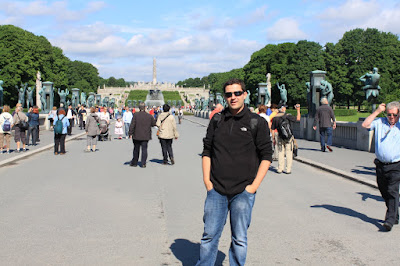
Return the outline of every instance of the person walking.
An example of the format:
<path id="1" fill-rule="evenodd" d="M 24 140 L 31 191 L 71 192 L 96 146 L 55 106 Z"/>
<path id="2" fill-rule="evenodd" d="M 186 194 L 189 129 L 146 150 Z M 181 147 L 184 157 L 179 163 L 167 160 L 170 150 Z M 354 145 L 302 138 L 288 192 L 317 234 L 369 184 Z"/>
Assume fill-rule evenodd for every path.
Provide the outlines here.
<path id="1" fill-rule="evenodd" d="M 72 128 L 74 125 L 74 120 L 76 116 L 76 113 L 74 109 L 73 110 L 71 103 L 68 107 L 67 113 L 66 115 L 69 121 L 69 127 L 68 125 L 67 133 L 68 135 L 72 135 Z"/>
<path id="2" fill-rule="evenodd" d="M 271 127 L 272 130 L 277 130 L 277 139 L 278 161 L 278 166 L 277 173 L 281 174 L 285 167 L 285 156 L 286 158 L 286 174 L 291 174 L 291 171 L 293 159 L 294 137 L 291 123 L 298 121 L 300 121 L 301 116 L 300 111 L 300 105 L 298 104 L 294 107 L 297 111 L 297 116 L 295 117 L 290 114 L 286 114 L 286 104 L 279 104 L 278 106 L 279 112 L 273 119 Z"/>
<path id="3" fill-rule="evenodd" d="M 10 111 L 10 106 L 6 105 L 3 106 L 3 111 L 0 115 L 0 154 L 4 153 L 3 152 L 4 144 L 4 140 L 6 144 L 6 151 L 8 155 L 10 152 L 11 132 L 11 126 L 13 123 L 13 118 L 11 114 L 9 113 Z"/>
<path id="4" fill-rule="evenodd" d="M 332 145 L 332 137 L 333 131 L 336 127 L 335 115 L 334 114 L 333 109 L 329 106 L 328 99 L 324 97 L 320 100 L 321 104 L 316 110 L 316 114 L 314 119 L 313 128 L 315 131 L 317 128 L 317 123 L 319 126 L 321 150 L 321 151 L 325 153 L 326 148 L 331 152 L 333 151 L 331 147 Z M 325 139 L 327 136 L 326 147 L 325 144 Z"/>
<path id="5" fill-rule="evenodd" d="M 158 136 L 161 146 L 163 157 L 163 165 L 168 165 L 168 155 L 173 166 L 175 163 L 172 147 L 173 138 L 178 139 L 179 135 L 176 126 L 176 122 L 173 116 L 169 114 L 170 106 L 167 104 L 163 104 L 163 113 L 160 114 L 155 125 L 159 128 L 158 132 L 159 132 Z"/>
<path id="6" fill-rule="evenodd" d="M 204 232 L 202 236 L 200 247 L 200 255 L 196 265 L 214 265 L 217 257 L 219 240 L 229 211 L 232 235 L 229 253 L 229 265 L 244 265 L 247 253 L 247 231 L 250 224 L 252 210 L 255 200 L 256 192 L 267 172 L 272 160 L 272 146 L 266 121 L 258 115 L 251 113 L 244 103 L 247 94 L 244 82 L 238 79 L 231 79 L 224 84 L 224 95 L 229 107 L 220 114 L 215 114 L 208 126 L 206 136 L 203 140 L 202 167 L 203 171 L 203 179 L 207 192 L 204 208 Z"/>
<path id="7" fill-rule="evenodd" d="M 87 112 L 86 113 L 85 106 L 83 105 L 81 105 L 78 111 L 79 126 L 80 130 L 84 129 L 86 128 L 85 123 Z"/>
<path id="8" fill-rule="evenodd" d="M 31 135 L 32 137 L 32 145 L 35 146 L 36 146 L 36 142 L 38 138 L 38 130 L 37 130 L 39 126 L 39 110 L 37 106 L 32 106 L 34 107 L 29 108 L 29 111 L 27 115 L 28 119 L 29 129 L 28 127 L 27 138 L 26 144 L 29 146 L 29 141 Z"/>
<path id="9" fill-rule="evenodd" d="M 180 107 L 178 111 L 178 119 L 180 125 L 181 123 L 182 118 L 183 120 L 183 111 L 181 107 Z"/>
<path id="10" fill-rule="evenodd" d="M 28 121 L 28 117 L 24 114 L 22 110 L 23 110 L 22 106 L 17 106 L 15 110 L 15 113 L 13 117 L 13 124 L 15 132 L 14 139 L 17 145 L 17 147 L 16 152 L 20 153 L 20 145 L 22 141 L 22 146 L 24 153 L 26 150 L 26 131 L 28 128 L 23 127 L 23 122 L 27 122 Z"/>
<path id="11" fill-rule="evenodd" d="M 90 107 L 90 113 L 87 117 L 86 126 L 85 124 L 85 129 L 87 136 L 87 148 L 84 152 L 91 152 L 89 151 L 95 152 L 96 150 L 97 141 L 97 137 L 100 133 L 100 129 L 98 125 L 100 121 L 100 119 L 98 116 L 94 107 Z"/>
<path id="12" fill-rule="evenodd" d="M 128 139 L 129 133 L 130 124 L 132 120 L 133 114 L 129 107 L 126 107 L 122 117 L 123 125 L 124 123 L 125 134 L 125 138 Z"/>
<path id="13" fill-rule="evenodd" d="M 152 135 L 151 127 L 155 126 L 156 123 L 154 117 L 149 114 L 145 111 L 145 105 L 142 101 L 139 105 L 139 112 L 135 113 L 132 118 L 129 128 L 129 138 L 132 138 L 134 146 L 133 154 L 133 158 L 130 163 L 130 166 L 137 167 L 139 155 L 141 147 L 142 152 L 141 161 L 141 167 L 145 169 L 148 154 L 147 153 L 148 141 L 151 140 L 151 133 Z"/>
<path id="14" fill-rule="evenodd" d="M 66 111 L 63 109 L 58 109 L 58 114 L 54 119 L 53 123 L 54 127 L 54 155 L 59 155 L 57 154 L 63 155 L 66 153 L 65 146 L 65 141 L 68 130 L 69 124 L 69 120 L 66 116 Z M 62 126 L 58 127 L 57 121 L 60 121 Z"/>
<path id="15" fill-rule="evenodd" d="M 362 124 L 363 127 L 375 131 L 375 152 L 376 158 L 374 162 L 376 169 L 377 182 L 379 190 L 385 202 L 387 208 L 383 226 L 387 231 L 391 231 L 394 224 L 399 224 L 399 195 L 400 173 L 400 151 L 399 147 L 400 143 L 400 127 L 399 118 L 400 102 L 392 102 L 388 104 L 381 103 L 377 109 L 370 115 L 366 118 Z M 386 117 L 376 118 L 380 113 L 385 112 L 386 109 Z"/>

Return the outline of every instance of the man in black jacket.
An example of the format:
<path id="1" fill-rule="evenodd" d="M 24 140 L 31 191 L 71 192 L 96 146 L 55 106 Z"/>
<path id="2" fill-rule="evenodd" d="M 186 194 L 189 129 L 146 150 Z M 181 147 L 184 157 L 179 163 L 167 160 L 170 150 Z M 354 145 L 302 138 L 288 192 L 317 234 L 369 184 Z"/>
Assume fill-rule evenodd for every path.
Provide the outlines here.
<path id="1" fill-rule="evenodd" d="M 155 126 L 156 123 L 154 117 L 146 112 L 145 111 L 145 104 L 140 102 L 139 107 L 140 111 L 134 114 L 131 121 L 129 129 L 129 138 L 132 138 L 134 146 L 133 154 L 133 158 L 130 164 L 130 166 L 136 167 L 137 166 L 140 149 L 140 146 L 142 150 L 141 163 L 141 167 L 144 168 L 146 167 L 147 155 L 147 150 L 148 142 L 151 138 L 152 130 L 151 132 L 151 127 Z"/>
<path id="2" fill-rule="evenodd" d="M 226 219 L 229 211 L 232 233 L 232 241 L 229 253 L 230 265 L 244 265 L 247 252 L 247 230 L 250 224 L 251 214 L 255 199 L 255 193 L 266 174 L 272 161 L 272 146 L 268 126 L 265 120 L 256 114 L 251 113 L 244 103 L 247 94 L 243 81 L 236 79 L 232 79 L 224 84 L 225 97 L 229 108 L 225 109 L 221 114 L 217 114 L 212 118 L 208 127 L 206 136 L 203 140 L 204 146 L 202 157 L 203 179 L 207 192 L 204 210 L 204 232 L 201 240 L 200 255 L 197 265 L 214 265 L 218 250 L 218 244 Z"/>

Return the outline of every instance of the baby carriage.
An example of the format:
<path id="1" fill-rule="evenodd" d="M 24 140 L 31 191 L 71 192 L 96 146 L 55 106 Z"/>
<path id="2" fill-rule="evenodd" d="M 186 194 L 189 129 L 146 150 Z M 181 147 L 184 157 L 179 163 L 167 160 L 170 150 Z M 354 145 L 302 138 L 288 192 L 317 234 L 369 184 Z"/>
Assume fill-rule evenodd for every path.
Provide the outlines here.
<path id="1" fill-rule="evenodd" d="M 106 120 L 100 120 L 99 126 L 100 132 L 99 136 L 98 134 L 98 139 L 99 141 L 103 141 L 107 140 L 111 141 L 111 135 L 109 133 L 109 126 Z"/>

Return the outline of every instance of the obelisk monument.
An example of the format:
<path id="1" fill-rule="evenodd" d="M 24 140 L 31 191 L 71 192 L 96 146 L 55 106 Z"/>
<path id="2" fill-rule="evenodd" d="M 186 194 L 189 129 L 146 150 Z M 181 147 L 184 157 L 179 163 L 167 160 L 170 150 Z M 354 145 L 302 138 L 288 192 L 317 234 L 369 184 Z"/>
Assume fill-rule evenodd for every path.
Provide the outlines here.
<path id="1" fill-rule="evenodd" d="M 157 81 L 156 74 L 156 60 L 157 59 L 153 58 L 153 85 L 156 85 Z"/>

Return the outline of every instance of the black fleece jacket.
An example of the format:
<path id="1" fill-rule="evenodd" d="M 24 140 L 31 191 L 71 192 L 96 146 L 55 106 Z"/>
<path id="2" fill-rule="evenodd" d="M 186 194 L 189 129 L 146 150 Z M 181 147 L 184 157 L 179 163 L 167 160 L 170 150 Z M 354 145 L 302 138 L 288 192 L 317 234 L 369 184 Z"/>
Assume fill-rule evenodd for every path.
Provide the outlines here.
<path id="1" fill-rule="evenodd" d="M 214 120 L 217 119 L 215 115 L 211 120 L 207 129 L 206 137 L 203 140 L 203 151 L 202 156 L 206 156 L 211 158 L 211 169 L 210 178 L 215 190 L 222 194 L 231 196 L 243 192 L 246 186 L 251 184 L 255 180 L 259 165 L 262 160 L 268 160 L 272 162 L 272 144 L 268 126 L 265 120 L 259 116 L 255 116 L 258 120 L 254 140 L 251 129 L 250 122 L 252 114 L 248 108 L 244 107 L 242 111 L 233 117 L 228 108 L 221 113 L 220 119 L 217 124 Z"/>

